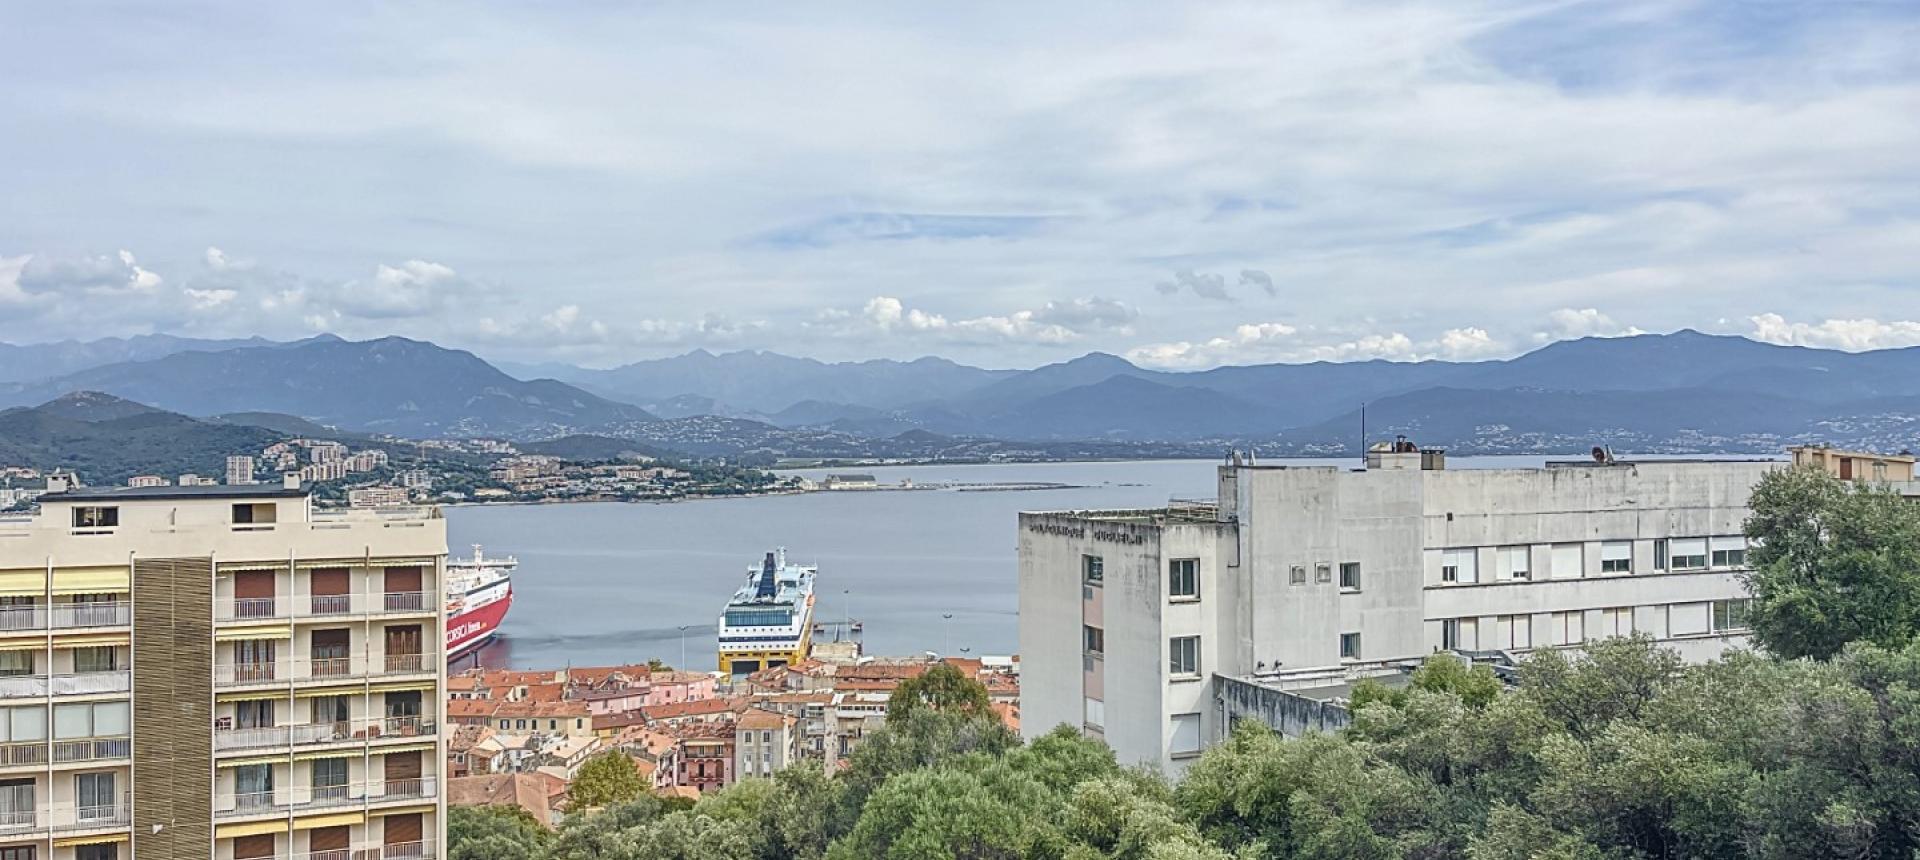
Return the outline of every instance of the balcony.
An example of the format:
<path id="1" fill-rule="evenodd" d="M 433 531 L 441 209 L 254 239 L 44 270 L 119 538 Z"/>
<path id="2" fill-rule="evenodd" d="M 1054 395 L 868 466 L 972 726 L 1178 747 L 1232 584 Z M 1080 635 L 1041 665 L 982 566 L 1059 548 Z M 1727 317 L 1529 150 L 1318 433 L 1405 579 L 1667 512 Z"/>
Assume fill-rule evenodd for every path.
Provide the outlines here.
<path id="1" fill-rule="evenodd" d="M 27 809 L 0 810 L 0 833 L 39 830 L 65 831 L 122 828 L 129 826 L 131 821 L 130 794 L 113 804 L 79 806 L 63 804 Z"/>
<path id="2" fill-rule="evenodd" d="M 436 671 L 437 667 L 430 665 L 428 661 L 427 655 L 416 653 L 390 654 L 384 655 L 385 674 L 412 674 Z"/>
<path id="3" fill-rule="evenodd" d="M 218 794 L 215 798 L 214 811 L 215 818 L 231 818 L 356 806 L 388 802 L 424 800 L 438 797 L 437 776 L 413 779 L 384 780 L 336 785 L 303 785 L 283 787 L 264 792 Z"/>
<path id="4" fill-rule="evenodd" d="M 130 692 L 130 671 L 119 671 L 41 675 L 15 675 L 0 677 L 0 699 L 42 697 L 49 695 L 87 695 Z"/>
<path id="5" fill-rule="evenodd" d="M 415 842 L 387 845 L 369 844 L 354 848 L 277 855 L 273 860 L 431 860 L 437 856 L 432 842 Z"/>
<path id="6" fill-rule="evenodd" d="M 437 611 L 431 591 L 406 592 L 363 592 L 348 594 L 299 594 L 277 597 L 227 599 L 216 601 L 215 620 L 225 622 L 235 622 L 286 619 L 325 618 L 359 615 L 418 613 Z M 7 620 L 0 617 L 0 631 L 8 630 Z M 16 629 L 35 629 L 30 626 Z"/>
<path id="7" fill-rule="evenodd" d="M 0 745 L 0 767 L 37 766 L 45 766 L 48 762 L 48 745 L 44 742 L 21 742 Z"/>
<path id="8" fill-rule="evenodd" d="M 49 629 L 62 630 L 129 626 L 131 622 L 131 604 L 126 602 L 101 602 L 97 603 L 56 603 L 52 605 L 12 606 L 0 608 L 0 632 L 38 631 Z"/>
<path id="9" fill-rule="evenodd" d="M 231 729 L 215 729 L 214 748 L 217 752 L 313 745 L 392 738 L 433 737 L 437 723 L 431 717 L 389 717 L 360 721 L 298 724 L 281 726 Z"/>
<path id="10" fill-rule="evenodd" d="M 131 739 L 127 737 L 109 737 L 55 742 L 52 747 L 52 759 L 55 764 L 81 763 L 131 758 Z"/>

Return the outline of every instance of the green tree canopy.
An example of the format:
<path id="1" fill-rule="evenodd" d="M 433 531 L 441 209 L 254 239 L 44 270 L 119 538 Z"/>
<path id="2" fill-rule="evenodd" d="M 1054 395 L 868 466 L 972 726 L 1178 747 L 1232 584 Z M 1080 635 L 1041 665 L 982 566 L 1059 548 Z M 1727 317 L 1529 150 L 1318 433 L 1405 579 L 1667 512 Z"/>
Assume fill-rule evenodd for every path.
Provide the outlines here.
<path id="1" fill-rule="evenodd" d="M 887 717 L 890 725 L 904 720 L 917 710 L 928 709 L 974 717 L 986 717 L 992 714 L 989 695 L 985 687 L 950 664 L 942 662 L 930 667 L 920 676 L 908 679 L 895 688 L 889 699 Z"/>
<path id="2" fill-rule="evenodd" d="M 1768 473 L 1753 490 L 1746 532 L 1755 542 L 1748 556 L 1754 570 L 1745 578 L 1755 600 L 1750 622 L 1758 642 L 1782 658 L 1831 658 L 1849 642 L 1862 641 L 1898 649 L 1920 629 L 1920 508 L 1880 484 L 1843 481 L 1818 468 L 1795 468 Z"/>
<path id="3" fill-rule="evenodd" d="M 629 802 L 647 794 L 649 788 L 633 760 L 625 751 L 613 750 L 595 755 L 582 764 L 568 787 L 567 806 L 570 811 L 580 811 Z"/>

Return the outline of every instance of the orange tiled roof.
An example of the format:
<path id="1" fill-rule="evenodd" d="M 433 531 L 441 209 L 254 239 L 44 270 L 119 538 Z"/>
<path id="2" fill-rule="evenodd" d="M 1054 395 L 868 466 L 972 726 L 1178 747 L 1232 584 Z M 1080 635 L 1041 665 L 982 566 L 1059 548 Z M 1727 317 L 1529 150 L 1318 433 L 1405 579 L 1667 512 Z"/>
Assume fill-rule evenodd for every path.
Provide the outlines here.
<path id="1" fill-rule="evenodd" d="M 643 707 L 641 710 L 649 721 L 667 720 L 694 717 L 708 716 L 743 710 L 747 707 L 745 698 L 710 698 Z"/>

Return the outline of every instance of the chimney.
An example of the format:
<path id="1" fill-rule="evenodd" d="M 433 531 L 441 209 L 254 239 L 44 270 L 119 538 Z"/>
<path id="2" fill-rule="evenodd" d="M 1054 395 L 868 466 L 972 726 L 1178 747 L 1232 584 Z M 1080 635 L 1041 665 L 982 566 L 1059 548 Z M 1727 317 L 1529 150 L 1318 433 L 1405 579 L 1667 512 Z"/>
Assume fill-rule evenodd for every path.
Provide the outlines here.
<path id="1" fill-rule="evenodd" d="M 298 473 L 283 473 L 283 486 L 285 489 L 296 490 L 301 487 L 301 481 Z"/>
<path id="2" fill-rule="evenodd" d="M 58 493 L 68 491 L 69 485 L 67 478 L 61 475 L 50 475 L 45 479 L 46 485 L 46 492 L 51 493 Z"/>

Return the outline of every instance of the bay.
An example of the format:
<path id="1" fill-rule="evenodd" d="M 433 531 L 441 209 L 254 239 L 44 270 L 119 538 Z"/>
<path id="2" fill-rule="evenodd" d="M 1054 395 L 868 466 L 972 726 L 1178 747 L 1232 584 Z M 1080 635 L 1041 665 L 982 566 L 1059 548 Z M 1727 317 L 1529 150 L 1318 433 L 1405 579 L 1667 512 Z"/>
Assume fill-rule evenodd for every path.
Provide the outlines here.
<path id="1" fill-rule="evenodd" d="M 527 668 L 642 662 L 655 657 L 679 667 L 705 671 L 715 666 L 715 625 L 722 606 L 765 552 L 784 545 L 795 562 L 819 564 L 816 621 L 861 620 L 868 654 L 1011 654 L 1017 649 L 1017 513 L 1026 510 L 1146 507 L 1164 505 L 1171 498 L 1213 498 L 1218 460 L 866 467 L 791 472 L 817 479 L 833 471 L 872 474 L 881 482 L 1000 484 L 1043 482 L 1072 485 L 1061 489 L 1003 490 L 834 491 L 767 497 L 709 499 L 665 504 L 601 503 L 455 507 L 446 510 L 453 553 L 466 556 L 470 544 L 517 557 L 516 600 L 498 638 L 477 655 L 482 665 Z M 1478 457 L 1450 459 L 1449 468 L 1538 466 L 1544 457 Z M 1290 465 L 1356 465 L 1347 459 L 1284 461 Z"/>

